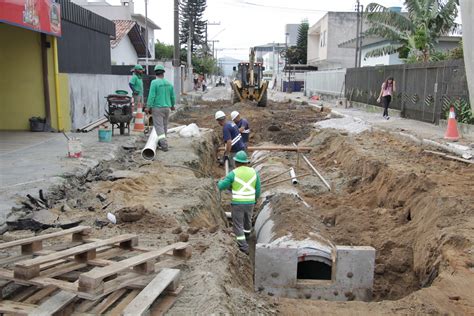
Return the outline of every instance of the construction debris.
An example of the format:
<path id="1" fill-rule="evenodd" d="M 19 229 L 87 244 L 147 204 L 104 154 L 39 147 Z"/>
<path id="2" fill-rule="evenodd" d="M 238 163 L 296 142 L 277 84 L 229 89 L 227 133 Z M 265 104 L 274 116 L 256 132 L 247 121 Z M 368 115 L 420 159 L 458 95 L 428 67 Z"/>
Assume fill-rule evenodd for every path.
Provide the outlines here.
<path id="1" fill-rule="evenodd" d="M 107 311 L 120 312 L 124 315 L 141 315 L 147 311 L 161 293 L 166 290 L 175 298 L 179 289 L 179 270 L 171 268 L 190 258 L 190 249 L 187 243 L 176 243 L 160 249 L 151 249 L 138 246 L 138 237 L 130 233 L 102 240 L 98 239 L 87 239 L 91 228 L 83 226 L 44 235 L 25 238 L 0 244 L 0 250 L 16 247 L 21 247 L 21 253 L 15 257 L 9 258 L 8 262 L 14 262 L 14 269 L 0 268 L 0 278 L 27 286 L 23 290 L 25 294 L 18 293 L 13 297 L 0 301 L 0 313 L 21 313 L 39 315 L 49 315 L 67 310 L 71 313 L 78 312 L 106 313 Z M 62 237 L 72 235 L 71 242 L 62 245 L 54 251 L 42 247 L 44 241 Z M 96 267 L 88 272 L 82 272 L 88 266 Z M 119 257 L 128 257 L 119 261 L 110 260 Z M 167 257 L 157 263 L 157 259 Z M 169 301 L 165 306 L 171 307 Z"/>

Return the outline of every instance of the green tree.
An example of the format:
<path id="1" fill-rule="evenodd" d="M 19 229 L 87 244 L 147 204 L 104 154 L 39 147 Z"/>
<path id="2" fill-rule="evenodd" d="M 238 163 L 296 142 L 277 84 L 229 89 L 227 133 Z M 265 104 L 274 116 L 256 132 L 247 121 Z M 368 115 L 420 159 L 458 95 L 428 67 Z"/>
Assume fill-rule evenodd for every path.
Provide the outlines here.
<path id="1" fill-rule="evenodd" d="M 204 56 L 200 57 L 194 56 L 192 60 L 193 66 L 195 71 L 200 74 L 217 74 L 219 69 L 218 68 L 216 61 L 213 57 L 209 56 Z"/>
<path id="2" fill-rule="evenodd" d="M 304 19 L 306 20 L 303 20 L 299 27 L 298 32 L 297 44 L 298 54 L 298 63 L 301 64 L 307 64 L 307 42 L 309 26 L 308 20 Z"/>
<path id="3" fill-rule="evenodd" d="M 457 29 L 458 26 L 455 20 L 458 14 L 459 0 L 405 0 L 405 6 L 409 12 L 405 13 L 395 12 L 377 3 L 370 3 L 367 7 L 367 19 L 369 23 L 369 28 L 364 34 L 364 36 L 378 36 L 396 43 L 397 44 L 388 44 L 380 48 L 375 49 L 367 53 L 365 57 L 376 57 L 399 52 L 399 57 L 405 59 L 410 58 L 418 61 L 425 62 L 433 60 L 432 55 L 435 50 L 435 46 L 438 42 L 439 37 Z"/>
<path id="4" fill-rule="evenodd" d="M 208 45 L 205 42 L 205 37 L 206 21 L 203 20 L 203 15 L 205 10 L 207 6 L 207 0 L 180 0 L 180 44 L 187 44 L 191 26 L 193 35 L 191 41 L 191 50 L 194 54 L 199 46 Z"/>
<path id="5" fill-rule="evenodd" d="M 174 45 L 170 45 L 163 43 L 158 40 L 157 40 L 155 44 L 155 59 L 159 60 L 168 59 L 172 59 L 173 57 Z"/>

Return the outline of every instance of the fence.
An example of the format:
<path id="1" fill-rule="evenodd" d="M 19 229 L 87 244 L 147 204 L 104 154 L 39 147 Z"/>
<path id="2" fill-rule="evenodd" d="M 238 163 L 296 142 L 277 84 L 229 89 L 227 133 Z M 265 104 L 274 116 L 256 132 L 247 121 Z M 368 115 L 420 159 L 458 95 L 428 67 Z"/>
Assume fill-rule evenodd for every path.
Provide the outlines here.
<path id="1" fill-rule="evenodd" d="M 321 71 L 307 72 L 305 74 L 305 95 L 323 94 L 336 96 L 344 94 L 344 82 L 346 71 L 346 69 L 342 69 L 340 70 Z"/>
<path id="2" fill-rule="evenodd" d="M 424 64 L 413 64 L 373 67 L 353 68 L 347 69 L 345 84 L 345 95 L 348 100 L 373 105 L 382 106 L 376 102 L 379 95 L 382 83 L 389 75 L 395 78 L 397 90 L 394 95 L 390 106 L 395 109 L 400 110 L 402 117 L 438 124 L 440 118 L 444 117 L 446 108 L 458 98 L 469 103 L 469 97 L 465 70 L 463 60 L 455 60 Z"/>

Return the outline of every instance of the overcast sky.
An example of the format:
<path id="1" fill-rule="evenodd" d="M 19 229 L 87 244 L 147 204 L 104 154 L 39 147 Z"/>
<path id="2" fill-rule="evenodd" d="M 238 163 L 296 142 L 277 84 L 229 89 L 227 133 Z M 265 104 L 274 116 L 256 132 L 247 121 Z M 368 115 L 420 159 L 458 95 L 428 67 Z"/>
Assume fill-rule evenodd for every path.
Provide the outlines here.
<path id="1" fill-rule="evenodd" d="M 220 22 L 219 26 L 209 26 L 209 40 L 220 40 L 216 45 L 218 52 L 218 57 L 229 56 L 241 59 L 246 59 L 249 47 L 273 42 L 285 43 L 285 24 L 300 23 L 303 19 L 307 19 L 311 25 L 318 21 L 327 11 L 354 11 L 356 0 L 228 0 L 208 0 L 205 15 L 207 20 L 211 22 Z M 148 16 L 163 29 L 155 32 L 155 37 L 163 42 L 173 44 L 173 0 L 148 0 Z M 386 6 L 402 6 L 404 0 L 380 0 L 375 1 Z M 144 0 L 135 0 L 135 12 L 144 14 Z M 113 4 L 119 4 L 121 0 L 107 0 Z M 364 6 L 373 1 L 360 1 Z"/>

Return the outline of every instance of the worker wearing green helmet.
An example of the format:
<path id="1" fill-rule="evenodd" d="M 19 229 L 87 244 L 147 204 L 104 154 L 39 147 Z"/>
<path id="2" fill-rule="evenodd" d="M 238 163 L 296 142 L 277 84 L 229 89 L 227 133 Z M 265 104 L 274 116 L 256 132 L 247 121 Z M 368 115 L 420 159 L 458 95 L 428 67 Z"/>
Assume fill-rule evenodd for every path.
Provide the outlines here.
<path id="1" fill-rule="evenodd" d="M 165 68 L 161 65 L 157 65 L 154 69 L 156 77 L 151 83 L 147 103 L 148 112 L 152 113 L 154 129 L 158 136 L 158 146 L 164 151 L 168 151 L 168 144 L 166 138 L 170 110 L 175 110 L 175 93 L 172 84 L 164 78 Z"/>
<path id="2" fill-rule="evenodd" d="M 220 191 L 231 188 L 232 192 L 231 210 L 233 226 L 233 231 L 236 237 L 236 240 L 240 250 L 248 255 L 249 251 L 248 241 L 252 228 L 251 223 L 253 210 L 256 202 L 260 195 L 260 179 L 259 175 L 254 168 L 247 166 L 250 162 L 245 151 L 241 150 L 233 157 L 236 167 L 233 171 L 229 172 L 226 177 L 218 182 L 218 187 Z"/>
<path id="3" fill-rule="evenodd" d="M 129 84 L 130 88 L 131 88 L 135 106 L 138 107 L 136 106 L 142 107 L 143 97 L 143 82 L 142 78 L 144 70 L 142 66 L 140 65 L 135 65 L 133 69 L 133 74 L 131 79 L 130 80 Z"/>

